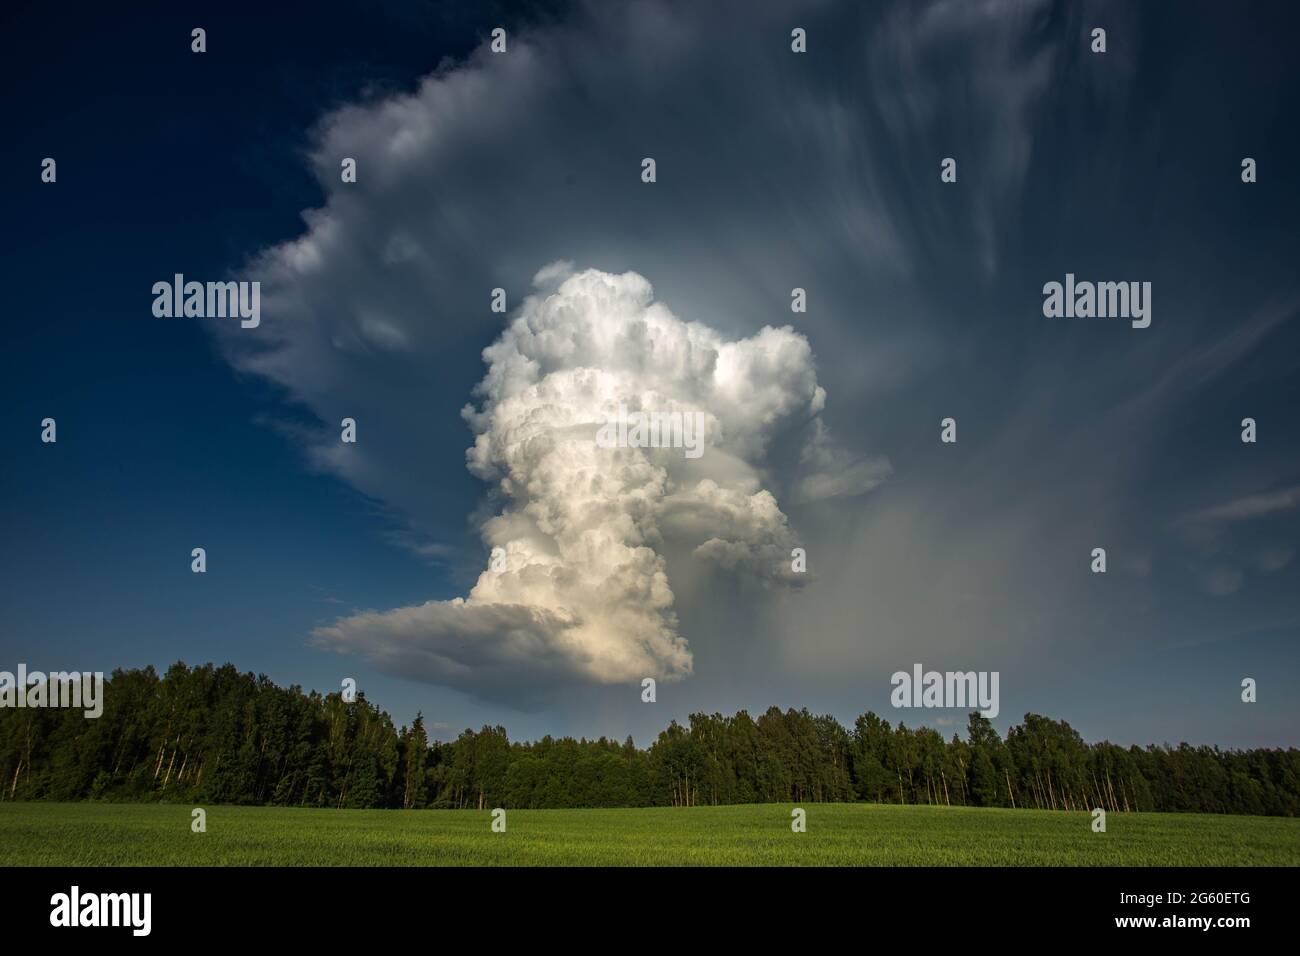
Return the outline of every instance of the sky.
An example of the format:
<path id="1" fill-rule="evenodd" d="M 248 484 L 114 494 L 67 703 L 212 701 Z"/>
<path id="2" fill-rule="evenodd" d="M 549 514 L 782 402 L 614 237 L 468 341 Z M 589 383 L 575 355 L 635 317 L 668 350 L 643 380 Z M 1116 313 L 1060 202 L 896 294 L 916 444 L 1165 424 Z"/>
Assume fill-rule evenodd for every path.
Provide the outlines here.
<path id="1" fill-rule="evenodd" d="M 136 17 L 96 6 L 7 5 L 0 40 L 8 134 L 0 144 L 8 305 L 0 367 L 0 668 L 105 670 L 215 661 L 326 693 L 349 677 L 401 725 L 420 710 L 435 736 L 500 723 L 516 738 L 566 734 L 649 740 L 673 718 L 775 705 L 963 730 L 965 711 L 893 709 L 890 675 L 913 668 L 999 672 L 1001 731 L 1030 711 L 1064 719 L 1090 740 L 1290 747 L 1300 728 L 1300 425 L 1297 141 L 1300 77 L 1287 43 L 1299 16 L 1282 3 L 1153 5 L 1045 1 L 644 3 L 150 4 Z M 620 404 L 703 415 L 704 453 L 598 446 L 593 423 Z M 154 316 L 152 286 L 178 273 L 193 281 L 259 281 L 262 320 Z M 1150 282 L 1150 327 L 1119 318 L 1043 315 L 1045 283 Z M 191 573 L 192 548 L 206 549 L 207 572 Z M 357 442 L 340 442 L 342 418 L 356 420 Z M 655 703 L 642 702 L 641 678 L 658 680 Z M 207 52 L 191 52 L 192 28 L 206 29 Z M 1258 681 L 1257 702 L 1240 700 L 1244 677 Z M 44 418 L 57 421 L 57 443 L 40 441 Z M 44 157 L 57 160 L 56 182 L 40 181 Z"/>

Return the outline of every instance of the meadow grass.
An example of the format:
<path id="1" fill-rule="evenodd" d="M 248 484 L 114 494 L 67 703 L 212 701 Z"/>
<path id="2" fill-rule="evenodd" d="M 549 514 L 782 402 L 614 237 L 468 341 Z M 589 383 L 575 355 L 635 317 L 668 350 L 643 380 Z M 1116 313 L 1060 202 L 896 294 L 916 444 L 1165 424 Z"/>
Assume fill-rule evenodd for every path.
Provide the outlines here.
<path id="1" fill-rule="evenodd" d="M 925 866 L 1300 865 L 1300 819 L 1191 814 L 1108 814 L 1106 833 L 1093 833 L 1088 813 L 858 804 L 807 805 L 807 833 L 791 832 L 791 805 L 615 809 L 508 810 L 506 833 L 492 833 L 490 811 L 374 811 L 220 806 L 206 807 L 206 833 L 192 833 L 190 805 L 0 803 L 0 861 L 9 866 L 258 865 L 305 866 L 553 865 L 774 865 Z"/>

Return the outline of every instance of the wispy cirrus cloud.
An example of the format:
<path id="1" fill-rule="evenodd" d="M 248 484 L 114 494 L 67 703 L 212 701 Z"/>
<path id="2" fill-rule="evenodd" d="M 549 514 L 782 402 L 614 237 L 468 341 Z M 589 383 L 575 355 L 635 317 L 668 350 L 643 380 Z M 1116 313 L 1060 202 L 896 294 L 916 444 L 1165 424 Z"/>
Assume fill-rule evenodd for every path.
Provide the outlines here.
<path id="1" fill-rule="evenodd" d="M 1186 515 L 1179 519 L 1178 524 L 1189 525 L 1222 522 L 1232 522 L 1250 520 L 1294 509 L 1300 504 L 1300 484 L 1286 488 L 1239 497 Z"/>

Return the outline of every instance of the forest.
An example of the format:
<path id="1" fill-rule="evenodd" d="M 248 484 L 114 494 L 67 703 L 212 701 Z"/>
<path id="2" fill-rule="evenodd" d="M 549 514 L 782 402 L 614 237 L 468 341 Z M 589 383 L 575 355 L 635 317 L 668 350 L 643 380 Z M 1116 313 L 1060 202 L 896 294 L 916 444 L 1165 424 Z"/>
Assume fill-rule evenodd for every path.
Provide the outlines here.
<path id="1" fill-rule="evenodd" d="M 354 700 L 278 686 L 264 676 L 239 672 L 233 665 L 189 667 L 179 661 L 161 676 L 152 668 L 114 671 L 105 686 L 103 716 L 93 720 L 72 709 L 0 709 L 0 800 L 166 802 L 357 808 L 556 808 L 768 803 L 863 802 L 1079 810 L 1195 812 L 1296 816 L 1300 811 L 1300 749 L 1223 750 L 1206 746 L 1129 746 L 1086 742 L 1065 722 L 1029 713 L 1003 737 L 977 712 L 970 713 L 965 738 L 891 723 L 868 711 L 847 728 L 834 717 L 772 707 L 760 716 L 693 713 L 685 725 L 673 721 L 646 750 L 627 740 L 559 738 L 513 743 L 502 726 L 463 731 L 453 742 L 430 741 L 421 715 L 401 728 L 359 693 Z"/>

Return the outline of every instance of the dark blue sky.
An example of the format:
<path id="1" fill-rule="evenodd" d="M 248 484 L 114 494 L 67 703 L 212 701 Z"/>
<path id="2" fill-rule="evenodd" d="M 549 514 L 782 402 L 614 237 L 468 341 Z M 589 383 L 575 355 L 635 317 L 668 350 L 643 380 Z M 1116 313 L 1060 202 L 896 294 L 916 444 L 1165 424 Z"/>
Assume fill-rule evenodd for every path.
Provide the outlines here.
<path id="1" fill-rule="evenodd" d="M 0 38 L 8 131 L 0 147 L 7 288 L 0 425 L 0 664 L 87 670 L 212 660 L 329 691 L 350 674 L 401 723 L 420 708 L 432 724 L 504 723 L 515 733 L 647 734 L 693 710 L 806 706 L 848 719 L 870 707 L 890 718 L 888 674 L 913 662 L 1002 672 L 1002 728 L 1029 709 L 1068 719 L 1090 739 L 1294 745 L 1300 723 L 1299 424 L 1296 148 L 1300 74 L 1287 41 L 1300 23 L 1286 4 L 1034 4 L 990 4 L 988 17 L 940 5 L 750 5 L 701 13 L 686 5 L 630 4 L 625 15 L 570 4 L 392 3 L 365 5 L 152 4 L 133 14 L 98 6 L 6 6 Z M 341 656 L 313 645 L 312 630 L 363 609 L 384 611 L 467 595 L 486 557 L 480 510 L 488 487 L 464 463 L 474 433 L 461 416 L 505 319 L 486 312 L 487 289 L 506 286 L 514 310 L 538 268 L 559 259 L 612 272 L 639 271 L 673 312 L 735 340 L 789 322 L 807 339 L 829 398 L 824 418 L 848 454 L 889 461 L 890 478 L 869 492 L 801 505 L 776 456 L 761 469 L 821 574 L 791 600 L 702 575 L 670 553 L 668 570 L 695 670 L 647 709 L 627 686 L 601 685 L 548 698 L 419 678 L 363 652 Z M 206 322 L 152 317 L 150 286 L 176 273 L 216 280 L 312 230 L 301 213 L 324 207 L 358 239 L 299 289 L 268 277 L 283 303 L 299 290 L 307 307 L 264 311 L 264 333 L 288 337 L 283 366 L 263 373 Z M 1155 288 L 1153 325 L 1042 318 L 1041 284 L 1070 272 L 1094 280 L 1147 279 Z M 317 360 L 312 342 L 366 327 L 373 304 L 413 343 L 403 355 Z M 364 406 L 362 464 L 334 465 L 317 454 L 339 411 Z M 497 24 L 521 39 L 513 65 L 468 60 Z M 436 265 L 415 279 L 385 265 L 399 233 Z M 333 145 L 352 136 L 363 190 L 339 193 Z M 438 132 L 413 157 L 391 148 L 395 135 L 427 114 Z M 661 181 L 650 192 L 636 178 L 642 155 L 658 157 Z M 792 60 L 787 31 L 807 26 L 810 53 Z M 1260 704 L 1237 702 L 1240 676 L 1260 679 Z M 1087 553 L 1106 545 L 1112 571 L 1088 576 Z M 1245 447 L 1237 438 L 1244 415 L 1260 421 L 1260 443 Z M 1108 27 L 1109 53 L 1088 53 L 1087 28 Z M 959 183 L 939 185 L 938 160 L 959 157 Z M 936 441 L 943 416 L 959 418 L 958 446 Z M 808 316 L 788 312 L 793 285 L 809 289 Z M 189 551 L 207 548 L 209 573 L 191 575 Z M 1260 182 L 1240 183 L 1241 157 L 1258 160 Z M 57 418 L 59 443 L 40 444 L 39 422 Z M 44 156 L 58 159 L 58 183 L 39 182 Z M 192 27 L 207 29 L 208 53 L 190 53 Z"/>

